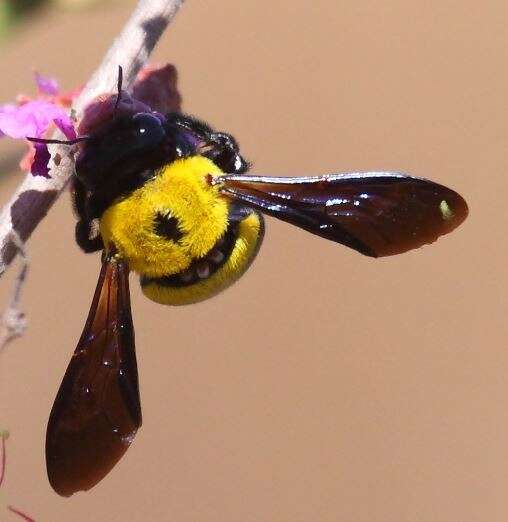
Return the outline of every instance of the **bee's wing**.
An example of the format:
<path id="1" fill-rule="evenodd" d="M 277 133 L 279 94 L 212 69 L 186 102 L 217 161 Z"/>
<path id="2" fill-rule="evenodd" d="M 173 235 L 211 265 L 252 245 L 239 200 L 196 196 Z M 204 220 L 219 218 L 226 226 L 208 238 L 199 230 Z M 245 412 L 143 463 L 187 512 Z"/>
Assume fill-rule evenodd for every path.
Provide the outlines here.
<path id="1" fill-rule="evenodd" d="M 338 242 L 354 249 L 365 255 L 376 257 L 401 253 L 435 241 L 438 237 L 455 229 L 467 216 L 468 208 L 463 198 L 453 190 L 431 181 L 395 173 L 371 172 L 296 178 L 224 175 L 212 179 L 219 185 L 222 193 L 239 200 L 256 209 L 325 238 Z"/>
<path id="2" fill-rule="evenodd" d="M 46 456 L 48 476 L 52 486 L 59 495 L 69 496 L 78 491 L 90 489 L 108 473 L 127 450 L 141 424 L 141 414 L 133 327 L 131 315 L 128 276 L 128 268 L 125 263 L 111 259 L 104 261 L 88 318 L 81 337 L 66 372 L 53 406 L 48 424 L 46 440 Z"/>

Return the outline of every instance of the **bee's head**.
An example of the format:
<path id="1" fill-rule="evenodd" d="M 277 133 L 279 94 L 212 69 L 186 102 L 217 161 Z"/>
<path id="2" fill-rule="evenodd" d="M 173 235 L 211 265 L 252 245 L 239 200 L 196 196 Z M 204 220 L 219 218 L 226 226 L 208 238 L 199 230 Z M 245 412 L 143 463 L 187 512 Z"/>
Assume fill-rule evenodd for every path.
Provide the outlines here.
<path id="1" fill-rule="evenodd" d="M 176 70 L 172 65 L 157 68 L 147 68 L 141 71 L 132 89 L 132 96 L 122 89 L 123 75 L 122 68 L 118 67 L 117 93 L 100 95 L 87 105 L 78 127 L 74 128 L 70 120 L 55 124 L 66 136 L 68 140 L 32 136 L 26 138 L 35 144 L 34 174 L 47 176 L 50 155 L 47 148 L 48 144 L 79 145 L 79 151 L 76 160 L 76 174 L 84 187 L 90 192 L 101 191 L 110 192 L 116 189 L 120 192 L 136 186 L 136 174 L 146 179 L 146 174 L 179 157 L 192 154 L 196 146 L 196 139 L 188 132 L 184 132 L 170 123 L 167 116 L 180 111 L 180 96 L 176 87 Z"/>
<path id="2" fill-rule="evenodd" d="M 89 189 L 96 189 L 113 177 L 118 180 L 143 171 L 156 169 L 191 151 L 192 144 L 186 141 L 183 135 L 173 132 L 167 123 L 166 117 L 160 113 L 153 111 L 144 103 L 132 98 L 123 91 L 118 95 L 111 95 L 104 99 L 99 99 L 88 107 L 79 128 L 79 134 L 89 137 L 80 144 L 80 150 L 76 162 L 76 174 Z"/>

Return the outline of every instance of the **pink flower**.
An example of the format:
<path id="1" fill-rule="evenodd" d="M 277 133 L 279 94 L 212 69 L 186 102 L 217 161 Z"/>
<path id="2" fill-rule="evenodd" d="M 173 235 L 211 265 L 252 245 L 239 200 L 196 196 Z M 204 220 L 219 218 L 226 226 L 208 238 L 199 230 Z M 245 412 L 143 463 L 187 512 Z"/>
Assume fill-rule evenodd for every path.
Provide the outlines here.
<path id="1" fill-rule="evenodd" d="M 42 137 L 56 120 L 63 122 L 67 125 L 73 126 L 68 114 L 68 111 L 52 102 L 44 100 L 33 100 L 18 106 L 12 105 L 8 105 L 0 106 L 0 130 L 3 134 L 15 139 L 23 139 L 27 137 Z"/>
<path id="2" fill-rule="evenodd" d="M 65 134 L 68 139 L 76 138 L 73 121 L 69 118 L 68 108 L 77 92 L 60 95 L 58 83 L 54 79 L 45 77 L 36 72 L 35 76 L 38 92 L 37 99 L 32 100 L 25 96 L 19 96 L 17 104 L 7 104 L 0 107 L 0 137 L 6 136 L 16 139 L 25 139 L 29 137 L 41 138 L 56 126 Z M 30 149 L 20 163 L 23 169 L 29 167 L 33 175 L 48 177 L 48 162 L 50 157 L 46 144 L 37 143 L 33 145 L 29 144 Z"/>
<path id="3" fill-rule="evenodd" d="M 58 82 L 54 79 L 35 73 L 35 80 L 38 92 L 36 100 L 24 95 L 17 96 L 17 103 L 0 106 L 0 137 L 7 136 L 15 139 L 44 138 L 56 127 L 60 129 L 69 141 L 76 138 L 76 130 L 68 112 L 73 100 L 79 94 L 80 89 L 64 93 L 60 92 Z M 140 112 L 166 113 L 180 111 L 181 97 L 177 88 L 177 75 L 175 67 L 169 64 L 164 66 L 146 67 L 140 72 L 132 90 L 132 96 L 122 90 L 121 98 L 117 104 L 117 93 L 105 94 L 93 100 L 85 110 L 84 117 L 79 127 L 81 134 L 89 133 L 102 122 L 112 117 L 113 112 L 129 114 Z M 33 175 L 49 177 L 48 163 L 51 158 L 46 143 L 29 143 L 29 150 L 20 163 L 22 170 L 30 170 Z"/>
<path id="4" fill-rule="evenodd" d="M 53 78 L 46 77 L 41 75 L 37 72 L 35 72 L 35 80 L 37 87 L 39 93 L 51 96 L 57 96 L 59 92 L 59 86 L 57 80 Z"/>
<path id="5" fill-rule="evenodd" d="M 177 87 L 177 72 L 176 67 L 171 64 L 167 64 L 163 66 L 145 66 L 139 73 L 132 90 L 132 96 L 136 99 L 142 101 L 151 107 L 151 109 L 161 113 L 176 112 L 180 112 L 181 108 L 181 96 Z"/>

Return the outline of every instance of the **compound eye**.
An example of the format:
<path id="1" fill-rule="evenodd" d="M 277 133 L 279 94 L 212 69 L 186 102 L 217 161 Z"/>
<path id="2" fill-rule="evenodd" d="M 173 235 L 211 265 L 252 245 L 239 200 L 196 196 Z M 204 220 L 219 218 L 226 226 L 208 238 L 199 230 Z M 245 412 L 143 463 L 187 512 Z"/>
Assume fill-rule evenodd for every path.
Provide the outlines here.
<path id="1" fill-rule="evenodd" d="M 136 141 L 139 147 L 151 146 L 159 144 L 165 138 L 165 132 L 160 119 L 153 115 L 148 113 L 137 113 L 132 119 L 136 136 Z"/>

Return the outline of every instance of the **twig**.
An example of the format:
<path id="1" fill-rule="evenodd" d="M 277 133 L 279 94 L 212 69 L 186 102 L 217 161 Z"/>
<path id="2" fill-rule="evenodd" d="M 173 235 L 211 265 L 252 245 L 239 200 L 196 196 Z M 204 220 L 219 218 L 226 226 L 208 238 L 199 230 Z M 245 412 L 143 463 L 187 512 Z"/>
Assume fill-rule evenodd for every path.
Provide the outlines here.
<path id="1" fill-rule="evenodd" d="M 174 17 L 185 0 L 140 0 L 134 12 L 75 102 L 74 107 L 78 120 L 87 104 L 98 95 L 113 90 L 119 64 L 124 68 L 124 86 L 129 88 L 140 69 L 144 65 L 162 33 Z M 65 146 L 57 145 L 50 147 L 52 158 L 50 165 L 50 179 L 39 176 L 27 175 L 10 200 L 0 212 L 0 277 L 19 252 L 19 247 L 12 238 L 19 238 L 22 244 L 26 241 L 53 204 L 69 180 L 74 171 L 74 159 L 70 157 Z"/>
<path id="2" fill-rule="evenodd" d="M 19 273 L 16 279 L 12 296 L 7 308 L 1 317 L 0 322 L 0 353 L 9 342 L 23 334 L 27 326 L 26 316 L 19 308 L 22 287 L 25 281 L 29 265 L 28 260 L 23 243 L 15 231 L 12 231 L 12 242 L 16 247 L 21 257 L 22 265 Z"/>
<path id="3" fill-rule="evenodd" d="M 17 515 L 27 522 L 35 522 L 35 520 L 18 509 L 13 507 L 13 506 L 10 505 L 6 507 L 8 510 Z"/>
<path id="4" fill-rule="evenodd" d="M 49 178 L 28 174 L 0 214 L 0 278 L 18 254 L 22 256 L 23 266 L 16 280 L 14 291 L 7 309 L 1 317 L 0 328 L 0 350 L 10 341 L 22 334 L 26 328 L 26 317 L 19 309 L 20 293 L 25 279 L 28 267 L 24 244 L 61 193 L 74 171 L 74 160 L 67 147 L 60 145 L 52 145 Z M 76 99 L 73 107 L 78 121 L 88 103 L 97 96 L 114 88 L 119 64 L 123 67 L 124 79 L 123 85 L 126 89 L 132 84 L 139 71 L 145 64 L 158 40 L 185 0 L 140 0 L 137 7 L 81 93 Z M 53 137 L 61 137 L 57 131 Z"/>
<path id="5" fill-rule="evenodd" d="M 6 460 L 6 444 L 5 442 L 9 435 L 7 431 L 3 430 L 5 431 L 0 431 L 0 448 L 1 452 L 0 459 L 0 487 L 2 484 L 5 476 Z"/>

